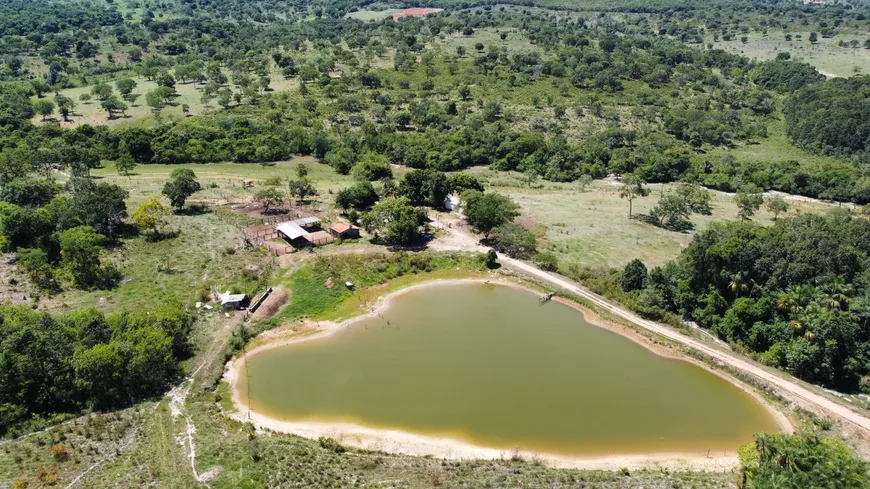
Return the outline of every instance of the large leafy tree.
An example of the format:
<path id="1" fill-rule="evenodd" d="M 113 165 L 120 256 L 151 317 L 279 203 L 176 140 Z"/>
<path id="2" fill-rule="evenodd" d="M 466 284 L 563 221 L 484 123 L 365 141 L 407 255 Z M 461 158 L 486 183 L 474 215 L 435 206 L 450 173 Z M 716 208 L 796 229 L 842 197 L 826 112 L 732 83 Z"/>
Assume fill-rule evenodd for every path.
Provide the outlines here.
<path id="1" fill-rule="evenodd" d="M 443 207 L 446 198 L 450 191 L 448 180 L 445 174 L 439 171 L 424 169 L 417 169 L 411 171 L 404 176 L 399 185 L 399 190 L 400 194 L 408 198 L 413 205 L 424 205 L 432 207 Z"/>
<path id="2" fill-rule="evenodd" d="M 753 185 L 744 185 L 739 188 L 734 198 L 734 201 L 738 208 L 738 216 L 741 221 L 749 220 L 761 206 L 763 203 L 763 193 L 761 189 Z"/>
<path id="3" fill-rule="evenodd" d="M 201 186 L 192 170 L 183 168 L 174 169 L 170 176 L 170 181 L 165 183 L 162 192 L 170 201 L 172 206 L 179 211 L 183 209 L 187 199 L 196 192 L 201 190 Z"/>
<path id="4" fill-rule="evenodd" d="M 409 244 L 419 239 L 421 226 L 425 219 L 425 213 L 420 209 L 414 207 L 406 197 L 389 197 L 382 200 L 369 211 L 363 215 L 361 220 L 362 224 L 368 232 L 375 234 L 386 242 L 394 244 Z"/>
<path id="5" fill-rule="evenodd" d="M 267 213 L 272 209 L 280 207 L 284 202 L 284 195 L 277 188 L 271 187 L 267 187 L 259 190 L 254 194 L 254 199 L 262 205 L 264 206 L 263 213 Z"/>
<path id="6" fill-rule="evenodd" d="M 369 182 L 365 181 L 354 184 L 339 191 L 336 195 L 335 202 L 336 206 L 344 210 L 354 209 L 359 210 L 367 209 L 376 203 L 379 197 L 373 185 Z"/>
<path id="7" fill-rule="evenodd" d="M 519 215 L 519 206 L 508 197 L 494 192 L 485 193 L 475 190 L 468 190 L 462 194 L 461 199 L 463 203 L 463 212 L 469 222 L 477 232 L 484 234 L 484 239 L 488 239 L 492 230 L 509 222 Z"/>
<path id="8" fill-rule="evenodd" d="M 63 267 L 69 272 L 73 282 L 77 287 L 86 288 L 97 285 L 101 278 L 101 263 L 99 257 L 102 245 L 105 241 L 105 236 L 97 233 L 89 226 L 80 226 L 59 233 L 57 239 L 61 249 Z"/>
<path id="9" fill-rule="evenodd" d="M 83 180 L 78 182 L 73 198 L 73 204 L 76 214 L 83 223 L 94 228 L 97 232 L 112 238 L 116 236 L 123 222 L 128 215 L 125 200 L 130 195 L 127 191 L 117 185 L 102 182 L 95 184 L 89 180 Z"/>
<path id="10" fill-rule="evenodd" d="M 531 232 L 519 225 L 511 223 L 506 223 L 495 229 L 495 240 L 497 247 L 512 257 L 517 258 L 528 258 L 536 253 L 537 239 Z"/>
<path id="11" fill-rule="evenodd" d="M 160 197 L 155 195 L 138 207 L 132 217 L 135 224 L 141 229 L 149 231 L 155 234 L 159 234 L 159 226 L 170 213 L 170 209 L 160 202 Z"/>

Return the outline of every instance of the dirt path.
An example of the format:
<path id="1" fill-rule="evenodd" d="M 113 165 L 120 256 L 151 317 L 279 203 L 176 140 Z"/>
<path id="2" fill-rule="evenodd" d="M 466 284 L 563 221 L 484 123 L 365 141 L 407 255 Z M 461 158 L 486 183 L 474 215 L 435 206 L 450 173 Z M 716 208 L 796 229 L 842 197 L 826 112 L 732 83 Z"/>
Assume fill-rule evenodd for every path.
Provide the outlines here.
<path id="1" fill-rule="evenodd" d="M 666 326 L 643 319 L 627 310 L 612 304 L 599 296 L 584 289 L 575 283 L 555 274 L 541 270 L 533 266 L 498 253 L 499 262 L 566 290 L 591 302 L 601 309 L 626 320 L 660 336 L 704 354 L 715 360 L 756 378 L 773 387 L 780 392 L 806 406 L 820 409 L 840 419 L 848 422 L 862 429 L 866 432 L 870 432 L 870 419 L 801 385 L 796 381 L 778 376 L 753 363 L 734 354 L 719 350 L 698 340 L 682 334 Z M 488 250 L 472 237 L 453 227 L 445 227 L 441 222 L 436 225 L 451 235 L 439 245 L 439 249 L 454 249 L 482 251 Z"/>

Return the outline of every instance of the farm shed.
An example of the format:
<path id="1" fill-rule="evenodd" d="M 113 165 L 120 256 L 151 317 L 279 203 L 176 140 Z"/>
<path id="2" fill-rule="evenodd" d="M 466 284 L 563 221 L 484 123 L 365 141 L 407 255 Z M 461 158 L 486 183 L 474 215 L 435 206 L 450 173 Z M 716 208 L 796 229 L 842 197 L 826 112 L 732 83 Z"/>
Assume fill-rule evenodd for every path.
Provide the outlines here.
<path id="1" fill-rule="evenodd" d="M 314 246 L 319 246 L 331 243 L 335 240 L 333 238 L 329 233 L 322 231 L 317 231 L 312 233 L 304 235 L 304 239 L 309 243 Z"/>
<path id="2" fill-rule="evenodd" d="M 354 239 L 360 237 L 360 233 L 359 228 L 347 223 L 337 223 L 330 226 L 329 230 L 332 235 L 336 237 L 340 237 L 343 239 Z"/>
<path id="3" fill-rule="evenodd" d="M 276 232 L 294 246 L 305 246 L 307 242 L 304 237 L 310 233 L 294 222 L 285 222 L 276 226 Z"/>
<path id="4" fill-rule="evenodd" d="M 313 229 L 319 229 L 321 225 L 321 221 L 319 218 L 311 216 L 302 218 L 293 221 L 291 222 L 295 224 L 304 229 L 309 231 Z"/>

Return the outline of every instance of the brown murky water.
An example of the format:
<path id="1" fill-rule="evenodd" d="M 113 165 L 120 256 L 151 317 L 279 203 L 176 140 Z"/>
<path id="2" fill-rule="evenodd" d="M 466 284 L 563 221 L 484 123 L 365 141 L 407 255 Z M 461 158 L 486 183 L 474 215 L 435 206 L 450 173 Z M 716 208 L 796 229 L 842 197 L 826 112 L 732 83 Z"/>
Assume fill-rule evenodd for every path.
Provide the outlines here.
<path id="1" fill-rule="evenodd" d="M 445 284 L 414 290 L 395 298 L 382 318 L 359 320 L 337 334 L 260 352 L 248 359 L 248 375 L 240 375 L 242 393 L 250 382 L 251 408 L 280 420 L 353 422 L 364 426 L 451 437 L 483 446 L 573 455 L 592 455 L 731 450 L 750 441 L 755 432 L 777 430 L 776 422 L 764 406 L 729 382 L 687 362 L 664 358 L 619 335 L 588 324 L 577 310 L 555 302 L 539 304 L 535 294 L 509 287 L 479 284 Z"/>

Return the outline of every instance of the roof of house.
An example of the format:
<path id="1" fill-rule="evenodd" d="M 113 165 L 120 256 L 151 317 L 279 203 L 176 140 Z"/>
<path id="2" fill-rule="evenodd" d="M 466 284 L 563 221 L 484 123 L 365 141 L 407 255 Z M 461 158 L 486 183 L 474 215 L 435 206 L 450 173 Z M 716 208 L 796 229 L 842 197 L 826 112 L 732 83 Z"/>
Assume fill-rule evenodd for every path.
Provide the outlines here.
<path id="1" fill-rule="evenodd" d="M 329 234 L 323 231 L 318 231 L 304 235 L 304 239 L 308 241 L 313 244 L 322 244 L 329 243 L 333 241 L 333 237 Z"/>
<path id="2" fill-rule="evenodd" d="M 292 222 L 300 226 L 304 226 L 321 223 L 321 221 L 319 218 L 311 216 L 312 217 L 306 217 L 294 220 Z"/>
<path id="3" fill-rule="evenodd" d="M 351 229 L 355 229 L 357 228 L 348 223 L 334 223 L 329 229 L 337 233 L 343 233 Z"/>
<path id="4" fill-rule="evenodd" d="M 244 301 L 246 297 L 246 294 L 232 294 L 228 291 L 221 295 L 221 304 L 223 305 L 228 303 L 232 303 Z"/>
<path id="5" fill-rule="evenodd" d="M 309 233 L 294 222 L 285 222 L 276 226 L 276 230 L 287 237 L 288 239 L 293 240 L 308 234 Z"/>

